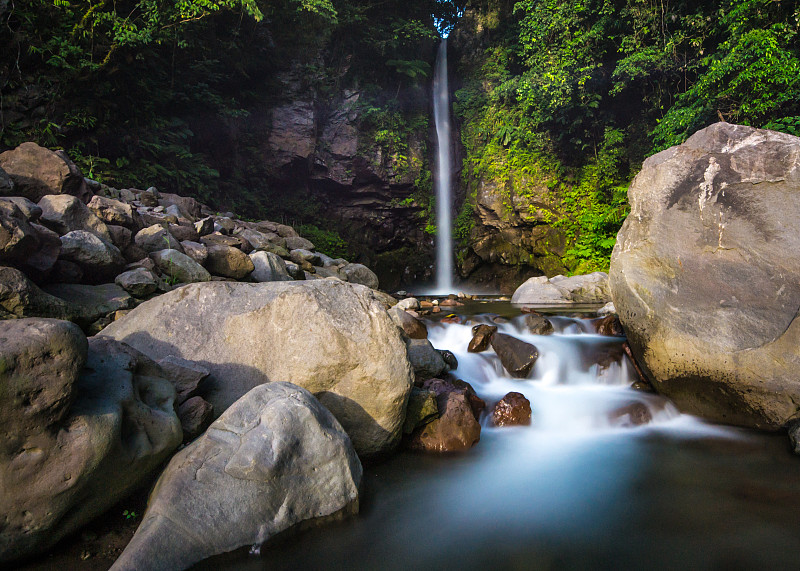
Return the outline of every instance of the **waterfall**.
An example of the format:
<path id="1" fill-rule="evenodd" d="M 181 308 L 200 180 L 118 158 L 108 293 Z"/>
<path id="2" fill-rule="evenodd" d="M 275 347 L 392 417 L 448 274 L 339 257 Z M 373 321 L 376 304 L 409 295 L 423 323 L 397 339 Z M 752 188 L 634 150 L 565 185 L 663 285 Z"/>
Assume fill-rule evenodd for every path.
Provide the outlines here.
<path id="1" fill-rule="evenodd" d="M 437 158 L 436 197 L 436 289 L 438 293 L 451 293 L 453 288 L 453 259 L 451 198 L 452 180 L 452 169 L 450 147 L 450 119 L 447 59 L 447 40 L 443 39 L 439 48 L 435 65 L 433 88 L 434 119 L 436 128 L 438 145 Z"/>

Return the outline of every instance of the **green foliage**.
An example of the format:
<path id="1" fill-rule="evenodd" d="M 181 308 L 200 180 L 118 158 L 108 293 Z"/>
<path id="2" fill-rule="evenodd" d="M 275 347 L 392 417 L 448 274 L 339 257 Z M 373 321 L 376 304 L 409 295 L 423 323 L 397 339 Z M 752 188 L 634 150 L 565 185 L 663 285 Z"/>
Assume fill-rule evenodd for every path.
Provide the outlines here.
<path id="1" fill-rule="evenodd" d="M 123 510 L 122 515 L 126 520 L 130 520 L 134 519 L 138 517 L 138 515 L 135 511 L 131 510 Z"/>
<path id="2" fill-rule="evenodd" d="M 314 225 L 310 224 L 302 224 L 295 228 L 299 234 L 312 242 L 315 246 L 316 250 L 325 254 L 333 258 L 350 258 L 350 252 L 348 244 L 336 231 L 321 229 Z"/>

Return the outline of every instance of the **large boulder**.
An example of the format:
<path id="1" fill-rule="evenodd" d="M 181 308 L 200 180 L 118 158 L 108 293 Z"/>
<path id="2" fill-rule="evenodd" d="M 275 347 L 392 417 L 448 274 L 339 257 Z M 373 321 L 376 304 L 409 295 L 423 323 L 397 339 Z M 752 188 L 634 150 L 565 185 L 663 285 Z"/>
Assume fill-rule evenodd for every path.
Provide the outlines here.
<path id="1" fill-rule="evenodd" d="M 32 142 L 25 142 L 13 150 L 0 153 L 0 166 L 10 177 L 14 184 L 14 188 L 9 190 L 7 196 L 16 193 L 37 203 L 44 195 L 67 194 L 79 197 L 83 202 L 87 202 L 91 196 L 83 177 L 75 165 L 64 154 L 51 151 Z"/>
<path id="2" fill-rule="evenodd" d="M 302 522 L 358 511 L 358 487 L 362 474 L 362 467 L 347 435 L 333 416 L 308 391 L 288 383 L 271 383 L 254 388 L 232 406 L 196 441 L 177 454 L 160 477 L 138 530 L 122 554 L 112 567 L 114 571 L 159 570 L 168 571 L 184 569 L 205 558 L 244 546 L 259 545 L 275 535 Z"/>
<path id="3" fill-rule="evenodd" d="M 172 355 L 199 362 L 211 371 L 211 377 L 205 381 L 203 397 L 211 403 L 217 416 L 254 386 L 271 381 L 288 381 L 310 390 L 341 422 L 359 453 L 377 453 L 393 447 L 400 436 L 406 403 L 412 382 L 412 374 L 400 333 L 369 288 L 331 280 L 317 280 L 306 282 L 270 282 L 258 284 L 223 282 L 191 284 L 143 303 L 126 316 L 108 326 L 102 333 L 128 343 L 155 359 Z"/>
<path id="4" fill-rule="evenodd" d="M 74 395 L 73 386 L 86 361 L 88 348 L 86 338 L 77 325 L 63 320 L 37 318 L 4 321 L 0 335 L 0 425 L 0 454 L 8 454 L 14 451 L 27 434 L 42 428 L 51 426 L 63 419 L 72 403 Z"/>
<path id="5" fill-rule="evenodd" d="M 120 501 L 144 482 L 182 441 L 180 424 L 173 405 L 176 390 L 153 361 L 122 343 L 106 338 L 93 338 L 88 341 L 88 359 L 75 339 L 77 333 L 65 327 L 51 327 L 45 345 L 63 352 L 49 365 L 39 364 L 36 371 L 64 381 L 73 380 L 74 402 L 61 420 L 47 416 L 35 425 L 15 426 L 0 456 L 0 512 L 3 524 L 0 528 L 0 563 L 40 553 Z M 66 358 L 73 355 L 86 358 L 86 366 L 74 381 L 75 365 Z M 24 398 L 11 404 L 13 417 L 19 416 L 28 405 Z M 29 354 L 44 350 L 33 347 L 44 330 L 35 326 Z M 60 340 L 65 334 L 69 336 L 70 349 Z M 21 345 L 17 340 L 10 351 Z M 10 426 L 4 417 L 2 427 Z M 5 403 L 3 414 L 8 415 Z M 5 352 L 5 342 L 0 351 Z"/>
<path id="6" fill-rule="evenodd" d="M 512 297 L 512 303 L 528 305 L 592 304 L 605 304 L 611 300 L 611 296 L 608 281 L 608 275 L 603 272 L 595 272 L 590 274 L 567 277 L 559 275 L 549 279 L 545 276 L 533 277 L 529 279 L 517 288 Z"/>
<path id="7" fill-rule="evenodd" d="M 60 258 L 74 263 L 81 267 L 85 279 L 94 284 L 112 281 L 123 270 L 126 262 L 119 249 L 109 241 L 108 242 L 89 232 L 81 230 L 74 230 L 60 237 L 61 245 Z"/>
<path id="8" fill-rule="evenodd" d="M 423 384 L 422 389 L 435 393 L 439 417 L 412 432 L 408 447 L 415 450 L 438 453 L 463 451 L 469 449 L 480 440 L 481 428 L 477 414 L 470 400 L 474 392 L 469 385 L 461 386 L 438 379 L 430 379 Z"/>
<path id="9" fill-rule="evenodd" d="M 62 195 L 47 195 L 40 199 L 38 205 L 43 210 L 40 219 L 43 225 L 62 235 L 75 230 L 87 231 L 110 243 L 114 241 L 105 223 L 101 220 L 82 202 L 74 196 Z"/>
<path id="10" fill-rule="evenodd" d="M 85 327 L 100 318 L 120 310 L 129 309 L 133 304 L 133 299 L 125 290 L 115 283 L 96 285 L 89 285 L 60 283 L 44 285 L 44 292 L 64 301 L 73 313 L 73 320 Z"/>
<path id="11" fill-rule="evenodd" d="M 68 320 L 74 319 L 80 310 L 66 301 L 43 291 L 24 274 L 16 268 L 0 266 L 0 318 L 4 319 L 13 318 L 36 317 L 45 317 Z"/>
<path id="12" fill-rule="evenodd" d="M 800 322 L 797 318 L 800 304 L 800 234 L 796 231 L 800 208 L 800 138 L 774 132 L 720 122 L 693 135 L 684 143 L 648 158 L 628 191 L 632 209 L 620 232 L 611 259 L 610 281 L 615 305 L 636 359 L 657 390 L 673 399 L 680 409 L 719 422 L 775 430 L 800 417 Z"/>

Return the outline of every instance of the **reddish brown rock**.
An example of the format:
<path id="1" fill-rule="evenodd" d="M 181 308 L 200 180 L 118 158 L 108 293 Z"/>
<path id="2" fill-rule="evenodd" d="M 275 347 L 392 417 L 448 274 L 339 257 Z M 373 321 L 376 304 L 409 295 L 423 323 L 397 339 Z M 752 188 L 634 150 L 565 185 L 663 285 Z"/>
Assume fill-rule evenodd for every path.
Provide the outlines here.
<path id="1" fill-rule="evenodd" d="M 469 449 L 479 441 L 481 429 L 472 399 L 478 399 L 471 387 L 462 381 L 452 382 L 439 379 L 430 379 L 423 384 L 422 390 L 434 392 L 440 417 L 414 431 L 409 441 L 410 449 L 432 452 L 454 452 Z"/>
<path id="2" fill-rule="evenodd" d="M 532 413 L 531 409 L 530 402 L 523 394 L 516 392 L 509 392 L 496 404 L 492 412 L 492 421 L 495 426 L 526 426 L 531 424 Z"/>
<path id="3" fill-rule="evenodd" d="M 598 334 L 608 336 L 624 337 L 625 333 L 617 315 L 609 315 L 601 319 L 594 321 L 595 328 Z"/>
<path id="4" fill-rule="evenodd" d="M 63 153 L 51 151 L 32 142 L 26 142 L 14 149 L 0 154 L 0 166 L 14 181 L 16 194 L 37 203 L 44 195 L 67 194 L 75 196 L 85 203 L 91 199 L 92 193 L 88 190 L 83 177 L 77 167 Z"/>
<path id="5" fill-rule="evenodd" d="M 460 317 L 456 315 L 449 315 L 441 319 L 440 323 L 460 324 L 462 321 L 461 317 Z"/>
<path id="6" fill-rule="evenodd" d="M 472 330 L 473 337 L 468 346 L 468 352 L 481 352 L 487 350 L 490 344 L 492 336 L 497 332 L 497 327 L 484 324 L 474 326 Z"/>
<path id="7" fill-rule="evenodd" d="M 491 341 L 491 345 L 497 354 L 503 366 L 512 377 L 519 378 L 526 378 L 532 369 L 539 355 L 535 346 L 511 336 L 499 333 L 495 333 L 492 337 Z"/>

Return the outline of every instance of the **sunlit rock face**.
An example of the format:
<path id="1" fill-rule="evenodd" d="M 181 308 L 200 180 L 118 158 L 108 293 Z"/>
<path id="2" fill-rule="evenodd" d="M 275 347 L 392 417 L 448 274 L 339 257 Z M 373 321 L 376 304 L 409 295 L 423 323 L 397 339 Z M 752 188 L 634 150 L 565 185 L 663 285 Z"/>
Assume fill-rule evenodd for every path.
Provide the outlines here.
<path id="1" fill-rule="evenodd" d="M 649 157 L 628 191 L 632 210 L 620 232 L 611 261 L 610 282 L 614 302 L 634 353 L 657 390 L 671 397 L 681 409 L 720 422 L 777 430 L 800 416 L 800 383 L 796 373 L 800 364 L 798 312 L 800 305 L 800 240 L 796 224 L 800 211 L 800 137 L 719 122 L 693 135 L 683 144 Z"/>

